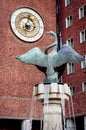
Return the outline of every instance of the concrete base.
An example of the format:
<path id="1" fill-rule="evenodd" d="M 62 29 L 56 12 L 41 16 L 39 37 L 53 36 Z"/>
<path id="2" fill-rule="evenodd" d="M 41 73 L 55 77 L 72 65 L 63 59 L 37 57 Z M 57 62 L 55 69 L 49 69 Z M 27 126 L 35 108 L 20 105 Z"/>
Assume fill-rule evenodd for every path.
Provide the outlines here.
<path id="1" fill-rule="evenodd" d="M 39 84 L 35 86 L 34 87 L 34 95 L 36 96 L 36 100 L 40 101 L 44 106 L 43 108 L 44 118 L 43 126 L 43 130 L 63 130 L 62 117 L 62 100 L 63 100 L 67 99 L 68 101 L 70 94 L 71 96 L 70 89 L 67 84 L 49 83 L 51 84 Z M 45 92 L 45 87 L 48 87 L 48 91 L 50 92 L 46 93 Z M 47 96 L 48 100 L 48 102 L 45 101 L 45 97 Z"/>

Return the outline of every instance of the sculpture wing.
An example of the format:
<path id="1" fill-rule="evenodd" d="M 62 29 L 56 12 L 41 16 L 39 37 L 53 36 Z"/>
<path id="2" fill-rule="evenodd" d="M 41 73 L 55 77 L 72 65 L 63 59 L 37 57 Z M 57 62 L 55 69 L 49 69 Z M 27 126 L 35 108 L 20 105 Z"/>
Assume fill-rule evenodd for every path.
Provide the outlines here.
<path id="1" fill-rule="evenodd" d="M 31 64 L 40 66 L 45 67 L 47 66 L 46 57 L 46 55 L 38 48 L 36 47 L 23 54 L 19 56 L 16 56 L 16 58 L 23 62 L 27 64 Z"/>
<path id="2" fill-rule="evenodd" d="M 53 60 L 53 65 L 54 67 L 58 67 L 68 62 L 73 62 L 71 63 L 79 62 L 85 60 L 85 58 L 77 53 L 74 49 L 69 46 L 65 44 L 64 46 L 63 44 L 63 48 L 60 50 L 58 52 L 54 57 Z"/>

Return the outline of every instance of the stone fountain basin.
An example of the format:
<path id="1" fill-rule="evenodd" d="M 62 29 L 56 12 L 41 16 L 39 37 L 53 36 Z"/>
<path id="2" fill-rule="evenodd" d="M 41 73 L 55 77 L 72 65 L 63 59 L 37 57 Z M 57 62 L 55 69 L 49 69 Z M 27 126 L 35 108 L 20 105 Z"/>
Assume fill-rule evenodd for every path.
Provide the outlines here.
<path id="1" fill-rule="evenodd" d="M 34 86 L 34 95 L 36 96 L 36 100 L 37 100 L 43 101 L 44 99 L 44 93 L 45 89 L 44 91 L 45 87 L 49 87 L 49 99 L 55 99 L 53 100 L 58 99 L 59 99 L 63 98 L 68 100 L 70 95 L 71 95 L 70 88 L 66 83 L 40 83 Z"/>

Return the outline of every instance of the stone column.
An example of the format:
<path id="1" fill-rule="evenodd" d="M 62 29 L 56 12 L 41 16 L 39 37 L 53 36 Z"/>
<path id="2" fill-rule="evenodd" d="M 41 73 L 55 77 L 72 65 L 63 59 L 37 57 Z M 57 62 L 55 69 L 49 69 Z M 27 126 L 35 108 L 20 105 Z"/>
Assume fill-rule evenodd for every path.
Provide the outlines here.
<path id="1" fill-rule="evenodd" d="M 46 107 L 44 107 L 44 123 L 43 130 L 62 130 L 62 118 L 61 114 L 62 116 L 61 111 L 61 104 L 59 103 L 54 103 L 53 105 L 53 102 L 49 104 L 48 109 L 48 111 Z"/>
<path id="2" fill-rule="evenodd" d="M 71 96 L 70 89 L 67 84 L 60 84 L 56 83 L 52 83 L 50 84 L 39 84 L 35 86 L 34 87 L 34 93 L 36 97 L 36 100 L 40 101 L 43 105 L 44 106 L 43 109 L 44 116 L 43 125 L 43 130 L 63 130 L 62 117 L 62 100 L 65 99 L 63 100 L 67 99 L 68 101 L 70 94 Z M 48 103 L 47 105 L 47 101 L 45 104 L 45 87 L 49 87 Z"/>

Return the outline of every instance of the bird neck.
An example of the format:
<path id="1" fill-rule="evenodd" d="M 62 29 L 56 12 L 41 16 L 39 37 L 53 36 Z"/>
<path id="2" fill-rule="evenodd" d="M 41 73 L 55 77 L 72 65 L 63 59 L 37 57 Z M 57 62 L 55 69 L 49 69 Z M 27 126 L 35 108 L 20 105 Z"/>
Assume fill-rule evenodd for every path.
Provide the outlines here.
<path id="1" fill-rule="evenodd" d="M 57 45 L 54 43 L 46 47 L 45 52 L 45 54 L 48 54 L 48 50 L 53 47 Z"/>
<path id="2" fill-rule="evenodd" d="M 54 38 L 54 43 L 50 44 L 52 45 L 47 46 L 45 50 L 45 54 L 48 54 L 48 50 L 53 47 L 54 47 L 54 51 L 57 51 L 58 47 L 57 49 L 58 45 L 57 35 L 55 34 L 53 34 Z"/>

